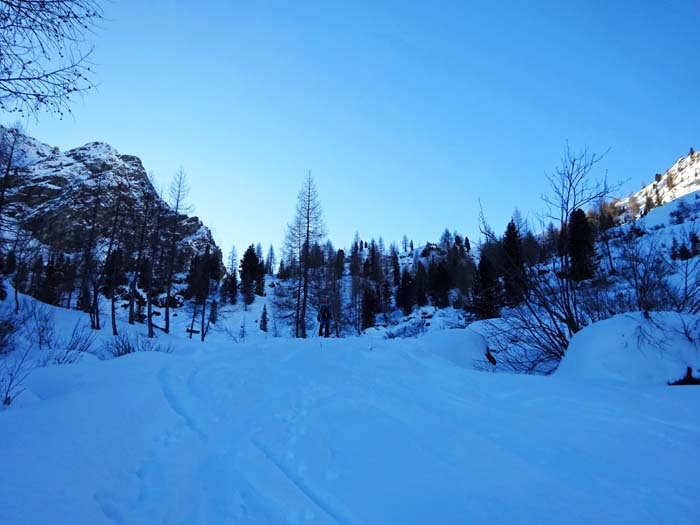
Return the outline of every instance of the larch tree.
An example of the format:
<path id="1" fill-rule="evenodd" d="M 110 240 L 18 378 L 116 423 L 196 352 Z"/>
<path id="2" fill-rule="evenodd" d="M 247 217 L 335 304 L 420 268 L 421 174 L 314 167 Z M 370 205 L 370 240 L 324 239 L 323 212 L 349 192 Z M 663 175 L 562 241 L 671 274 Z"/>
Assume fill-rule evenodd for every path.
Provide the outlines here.
<path id="1" fill-rule="evenodd" d="M 128 323 L 133 325 L 135 322 L 135 307 L 137 292 L 137 284 L 140 278 L 140 273 L 144 266 L 144 257 L 146 253 L 148 236 L 148 228 L 152 217 L 154 202 L 154 196 L 145 185 L 141 187 L 141 192 L 143 203 L 143 207 L 140 211 L 140 217 L 135 220 L 140 221 L 137 226 L 138 230 L 138 238 L 136 246 L 136 265 L 129 282 L 129 300 Z"/>
<path id="2" fill-rule="evenodd" d="M 321 205 L 316 186 L 310 172 L 306 178 L 298 194 L 295 218 L 288 226 L 286 245 L 289 250 L 293 250 L 300 266 L 297 284 L 297 296 L 295 312 L 295 337 L 306 338 L 306 321 L 309 298 L 309 284 L 310 254 L 311 246 L 320 242 L 325 235 L 325 226 L 323 222 Z"/>
<path id="3" fill-rule="evenodd" d="M 272 245 L 270 245 L 268 250 L 268 254 L 265 262 L 266 274 L 273 275 L 276 264 L 276 258 L 274 249 Z"/>
<path id="4" fill-rule="evenodd" d="M 189 212 L 190 208 L 187 203 L 187 197 L 189 193 L 189 188 L 186 175 L 183 168 L 179 168 L 172 182 L 169 190 L 170 204 L 172 215 L 170 219 L 168 239 L 168 256 L 165 269 L 165 282 L 166 288 L 165 311 L 165 324 L 164 329 L 165 333 L 170 333 L 170 316 L 171 298 L 177 251 L 177 244 L 180 234 L 180 216 Z"/>
<path id="5" fill-rule="evenodd" d="M 237 252 L 235 246 L 232 246 L 228 259 L 227 272 L 222 284 L 221 291 L 221 297 L 223 302 L 235 305 L 237 302 L 238 288 L 238 276 L 237 267 L 238 263 L 237 256 Z"/>

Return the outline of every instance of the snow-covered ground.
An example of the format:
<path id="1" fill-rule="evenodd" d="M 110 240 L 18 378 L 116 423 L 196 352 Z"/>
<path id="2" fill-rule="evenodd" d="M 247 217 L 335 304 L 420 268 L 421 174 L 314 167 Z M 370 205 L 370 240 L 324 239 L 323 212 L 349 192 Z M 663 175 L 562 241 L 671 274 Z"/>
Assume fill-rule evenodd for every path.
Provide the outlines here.
<path id="1" fill-rule="evenodd" d="M 669 333 L 667 353 L 636 352 L 634 335 L 646 320 L 630 314 L 591 326 L 578 334 L 560 371 L 549 377 L 475 372 L 472 361 L 483 359 L 484 340 L 471 329 L 442 329 L 437 322 L 419 338 L 385 339 L 379 333 L 358 338 L 294 340 L 267 336 L 249 321 L 245 341 L 237 343 L 221 329 L 211 333 L 206 344 L 176 336 L 159 338 L 173 347 L 173 353 L 145 352 L 110 360 L 88 359 L 76 364 L 38 368 L 30 374 L 26 390 L 9 409 L 0 412 L 0 524 L 185 523 L 189 524 L 304 523 L 587 523 L 698 523 L 698 488 L 700 484 L 700 388 L 664 385 L 679 370 L 674 342 L 684 339 L 681 333 Z M 656 368 L 669 357 L 672 364 L 665 374 L 615 373 L 615 367 L 625 370 L 625 358 L 638 370 Z M 77 313 L 56 310 L 57 326 L 72 324 Z M 685 359 L 698 359 L 697 350 L 686 343 L 682 350 Z M 233 314 L 223 321 L 236 328 L 242 323 Z M 186 318 L 176 317 L 177 333 L 183 333 Z"/>

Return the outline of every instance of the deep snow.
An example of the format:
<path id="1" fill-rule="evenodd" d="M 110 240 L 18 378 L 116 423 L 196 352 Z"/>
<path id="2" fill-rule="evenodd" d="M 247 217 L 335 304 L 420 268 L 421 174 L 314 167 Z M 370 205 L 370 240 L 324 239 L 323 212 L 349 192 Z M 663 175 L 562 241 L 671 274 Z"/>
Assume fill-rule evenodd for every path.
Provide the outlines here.
<path id="1" fill-rule="evenodd" d="M 40 368 L 31 373 L 27 390 L 10 409 L 0 412 L 0 487 L 0 523 L 126 523 L 405 523 L 697 523 L 700 479 L 700 388 L 667 386 L 659 379 L 643 382 L 608 376 L 588 345 L 601 345 L 601 335 L 582 336 L 601 327 L 594 325 L 582 332 L 571 367 L 549 377 L 477 372 L 470 367 L 474 359 L 483 359 L 484 340 L 472 330 L 433 329 L 418 338 L 389 340 L 378 337 L 295 340 L 267 337 L 251 325 L 247 342 L 235 344 L 222 332 L 212 333 L 206 344 L 171 336 L 174 353 L 139 353 L 109 361 L 87 360 L 78 364 Z M 611 352 L 620 347 L 616 333 L 631 329 L 641 320 L 622 316 L 602 332 L 610 335 Z"/>

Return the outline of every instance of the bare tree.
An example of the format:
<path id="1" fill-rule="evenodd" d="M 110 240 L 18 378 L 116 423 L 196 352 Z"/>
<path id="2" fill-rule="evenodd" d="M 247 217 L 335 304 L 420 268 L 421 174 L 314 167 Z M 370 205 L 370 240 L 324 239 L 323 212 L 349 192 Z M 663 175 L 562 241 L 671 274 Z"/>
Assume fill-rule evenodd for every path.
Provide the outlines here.
<path id="1" fill-rule="evenodd" d="M 620 248 L 620 256 L 623 266 L 620 270 L 620 274 L 634 292 L 636 309 L 643 312 L 671 308 L 673 301 L 668 277 L 673 269 L 662 245 L 662 239 L 658 234 L 644 230 L 634 225 L 624 232 Z"/>
<path id="2" fill-rule="evenodd" d="M 3 111 L 35 114 L 42 109 L 61 114 L 68 110 L 72 95 L 89 90 L 94 85 L 89 77 L 90 71 L 88 60 L 93 48 L 88 39 L 103 13 L 95 0 L 0 0 L 0 107 Z"/>
<path id="3" fill-rule="evenodd" d="M 295 310 L 295 337 L 306 338 L 306 322 L 309 293 L 309 258 L 311 245 L 319 242 L 325 235 L 325 228 L 322 217 L 322 211 L 317 189 L 310 172 L 306 178 L 298 196 L 296 212 L 293 222 L 289 224 L 285 246 L 299 262 L 300 270 L 297 282 L 297 298 Z"/>
<path id="4" fill-rule="evenodd" d="M 144 259 L 141 271 L 142 284 L 142 288 L 146 290 L 147 302 L 147 312 L 148 338 L 155 338 L 154 329 L 155 325 L 153 321 L 153 305 L 158 293 L 158 287 L 156 277 L 156 266 L 161 259 L 162 247 L 163 220 L 165 204 L 158 194 L 155 200 L 153 214 L 153 224 L 149 242 L 148 257 Z"/>
<path id="5" fill-rule="evenodd" d="M 559 253 L 550 259 L 547 265 L 529 268 L 525 295 L 522 302 L 510 311 L 507 319 L 493 325 L 492 336 L 499 351 L 498 359 L 516 370 L 528 372 L 538 371 L 547 373 L 552 371 L 563 356 L 573 335 L 598 317 L 593 318 L 586 305 L 596 302 L 587 297 L 586 283 L 578 283 L 571 278 L 571 259 L 567 249 L 560 247 Z M 601 184 L 590 182 L 590 173 L 602 157 L 584 150 L 581 154 L 575 154 L 567 147 L 564 157 L 554 174 L 548 177 L 552 195 L 542 197 L 548 208 L 548 219 L 558 222 L 560 235 L 566 235 L 569 219 L 575 210 L 588 207 L 606 198 L 613 190 L 604 179 Z M 489 227 L 482 226 L 482 232 L 490 242 L 499 242 Z"/>
<path id="6" fill-rule="evenodd" d="M 143 270 L 148 229 L 152 216 L 154 199 L 152 194 L 145 185 L 142 188 L 143 211 L 142 210 L 137 247 L 136 266 L 129 283 L 129 303 L 128 322 L 133 325 L 135 321 L 135 306 L 137 290 L 137 284 Z"/>
<path id="7" fill-rule="evenodd" d="M 700 314 L 700 255 L 685 259 L 678 259 L 672 262 L 677 284 L 674 288 L 672 293 L 673 297 L 674 307 L 678 312 L 686 312 L 695 315 Z"/>
<path id="8" fill-rule="evenodd" d="M 180 216 L 189 212 L 190 208 L 186 202 L 189 192 L 189 188 L 186 175 L 182 167 L 177 171 L 169 189 L 170 197 L 170 204 L 173 215 L 170 223 L 168 245 L 168 257 L 165 270 L 166 300 L 165 307 L 165 324 L 164 329 L 165 333 L 169 333 L 170 329 L 170 306 L 177 251 L 177 243 L 180 233 Z"/>

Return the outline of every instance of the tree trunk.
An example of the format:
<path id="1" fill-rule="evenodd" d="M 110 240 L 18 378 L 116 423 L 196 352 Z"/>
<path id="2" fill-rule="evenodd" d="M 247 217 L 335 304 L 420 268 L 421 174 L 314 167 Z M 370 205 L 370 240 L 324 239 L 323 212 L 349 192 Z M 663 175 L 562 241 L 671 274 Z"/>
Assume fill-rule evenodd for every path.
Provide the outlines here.
<path id="1" fill-rule="evenodd" d="M 17 284 L 15 279 L 14 288 L 14 295 L 15 309 L 15 313 L 19 313 L 20 309 L 20 305 L 18 297 L 18 289 Z"/>
<path id="2" fill-rule="evenodd" d="M 194 326 L 197 314 L 197 305 L 198 305 L 197 301 L 195 301 L 192 319 L 191 322 L 189 333 L 189 338 L 192 339 L 194 328 Z"/>
<path id="3" fill-rule="evenodd" d="M 200 338 L 203 343 L 205 339 L 205 325 L 206 303 L 206 297 L 203 301 L 201 316 L 201 325 Z"/>
<path id="4" fill-rule="evenodd" d="M 148 338 L 154 338 L 153 320 L 152 301 L 152 293 L 149 289 L 147 299 L 147 315 L 148 323 L 147 321 L 148 327 Z"/>
<path id="5" fill-rule="evenodd" d="M 116 321 L 116 302 L 115 298 L 114 289 L 112 289 L 111 294 L 111 319 L 113 336 L 117 336 L 118 334 L 117 326 Z"/>

